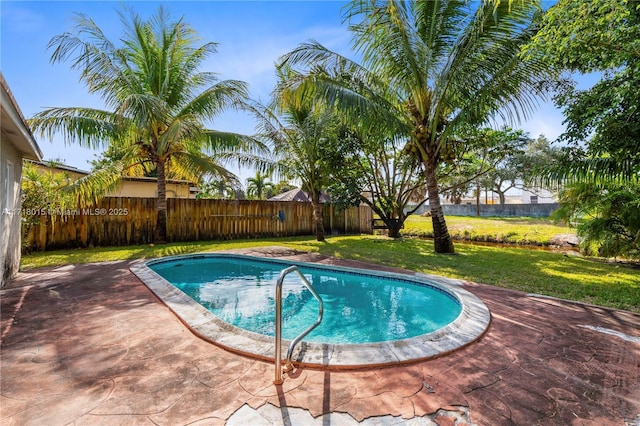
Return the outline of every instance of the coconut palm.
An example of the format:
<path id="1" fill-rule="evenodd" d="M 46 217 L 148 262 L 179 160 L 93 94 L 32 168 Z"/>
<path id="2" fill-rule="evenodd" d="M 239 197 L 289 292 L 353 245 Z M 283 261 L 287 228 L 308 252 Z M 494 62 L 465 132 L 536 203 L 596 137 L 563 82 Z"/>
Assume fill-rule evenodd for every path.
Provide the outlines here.
<path id="1" fill-rule="evenodd" d="M 382 123 L 411 139 L 407 154 L 415 156 L 422 163 L 433 223 L 435 252 L 451 254 L 455 250 L 442 212 L 438 182 L 438 166 L 443 162 L 447 152 L 454 150 L 456 129 L 463 125 L 480 125 L 497 118 L 513 123 L 533 112 L 537 98 L 543 94 L 550 70 L 535 57 L 524 60 L 519 55 L 521 46 L 529 41 L 536 31 L 535 18 L 539 10 L 537 1 L 445 1 L 355 0 L 347 7 L 344 20 L 350 24 L 354 48 L 362 57 L 361 64 L 329 50 L 315 41 L 305 43 L 281 58 L 281 65 L 304 68 L 306 79 L 291 82 L 302 94 L 314 93 L 328 104 L 337 108 L 342 116 L 361 126 L 376 127 Z M 345 85 L 345 75 L 351 81 Z"/>
<path id="2" fill-rule="evenodd" d="M 160 7 L 156 15 L 146 21 L 130 10 L 128 20 L 123 11 L 120 15 L 125 30 L 118 46 L 106 36 L 93 20 L 84 15 L 76 15 L 74 32 L 61 34 L 50 41 L 49 48 L 53 50 L 51 62 L 71 61 L 71 67 L 81 71 L 80 79 L 87 87 L 89 92 L 99 94 L 105 103 L 105 110 L 78 107 L 46 109 L 29 120 L 33 129 L 51 137 L 57 132 L 63 133 L 65 143 L 75 143 L 92 148 L 109 148 L 111 161 L 106 161 L 87 178 L 77 182 L 76 189 L 85 197 L 94 197 L 116 186 L 123 175 L 145 175 L 150 173 L 157 176 L 158 213 L 155 236 L 155 242 L 166 242 L 167 205 L 166 200 L 166 178 L 186 179 L 196 183 L 206 174 L 228 178 L 232 175 L 221 164 L 221 157 L 213 157 L 216 152 L 235 152 L 248 147 L 249 139 L 242 136 L 208 129 L 204 124 L 226 109 L 236 105 L 247 96 L 246 83 L 234 80 L 220 81 L 214 73 L 198 71 L 207 57 L 216 52 L 216 43 L 210 42 L 199 45 L 194 30 L 181 19 L 174 20 Z"/>
<path id="3" fill-rule="evenodd" d="M 256 199 L 260 200 L 266 198 L 266 194 L 273 189 L 274 185 L 273 183 L 268 181 L 268 174 L 262 173 L 258 169 L 254 177 L 248 178 L 246 179 L 247 185 L 246 190 L 248 198 Z"/>

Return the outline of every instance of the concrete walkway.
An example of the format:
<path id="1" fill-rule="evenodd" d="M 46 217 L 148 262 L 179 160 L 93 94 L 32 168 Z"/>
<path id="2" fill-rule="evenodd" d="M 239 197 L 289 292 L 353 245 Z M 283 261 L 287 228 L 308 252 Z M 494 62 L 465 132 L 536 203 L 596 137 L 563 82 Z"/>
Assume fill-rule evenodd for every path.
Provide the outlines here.
<path id="1" fill-rule="evenodd" d="M 105 263 L 40 269 L 23 272 L 1 291 L 0 416 L 1 425 L 281 425 L 396 425 L 464 425 L 640 425 L 640 315 L 530 295 L 469 282 L 463 286 L 477 296 L 490 308 L 493 320 L 486 334 L 472 345 L 436 359 L 405 366 L 359 371 L 298 370 L 279 387 L 272 384 L 274 364 L 238 356 L 197 338 L 128 270 L 132 262 Z M 251 253 L 354 266 L 363 264 L 262 248 Z"/>

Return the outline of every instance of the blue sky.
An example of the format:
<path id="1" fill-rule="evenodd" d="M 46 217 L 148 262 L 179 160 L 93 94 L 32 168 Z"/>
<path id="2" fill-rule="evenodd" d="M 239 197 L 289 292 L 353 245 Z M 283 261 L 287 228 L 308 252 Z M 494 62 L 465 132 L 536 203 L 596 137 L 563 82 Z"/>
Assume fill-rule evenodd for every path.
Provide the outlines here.
<path id="1" fill-rule="evenodd" d="M 205 65 L 204 70 L 218 72 L 222 79 L 235 79 L 247 81 L 252 99 L 267 100 L 275 82 L 274 64 L 279 57 L 305 41 L 315 39 L 331 49 L 350 56 L 350 33 L 341 23 L 343 1 L 134 1 L 126 3 L 144 18 L 154 15 L 161 3 L 175 18 L 183 16 L 205 42 L 212 41 L 219 43 L 217 54 L 211 55 Z M 1 0 L 0 5 L 0 67 L 24 115 L 28 118 L 47 107 L 64 107 L 81 106 L 102 108 L 102 101 L 96 96 L 90 96 L 78 80 L 79 72 L 71 69 L 69 62 L 52 65 L 49 60 L 52 53 L 45 48 L 51 38 L 73 28 L 73 13 L 77 12 L 87 14 L 113 40 L 120 38 L 122 27 L 118 13 L 123 2 L 101 1 L 15 1 Z M 65 146 L 60 139 L 47 140 L 35 135 L 46 159 L 60 158 L 68 165 L 87 170 L 91 169 L 88 161 L 94 158 L 96 152 L 76 146 Z M 520 127 L 534 137 L 544 133 L 551 141 L 563 131 L 562 114 L 548 102 L 542 103 L 537 113 Z M 224 113 L 210 125 L 214 129 L 253 134 L 254 124 L 248 115 L 237 113 Z M 247 170 L 235 170 L 243 180 L 254 173 Z"/>

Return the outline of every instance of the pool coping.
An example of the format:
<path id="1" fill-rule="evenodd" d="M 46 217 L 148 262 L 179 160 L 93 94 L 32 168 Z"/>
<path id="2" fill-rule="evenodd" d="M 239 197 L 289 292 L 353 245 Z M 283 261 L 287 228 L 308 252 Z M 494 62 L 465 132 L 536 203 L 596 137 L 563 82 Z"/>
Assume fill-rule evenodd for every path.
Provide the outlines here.
<path id="1" fill-rule="evenodd" d="M 170 256 L 149 260 L 132 265 L 130 269 L 193 333 L 207 341 L 236 353 L 275 363 L 275 337 L 258 334 L 234 326 L 222 320 L 149 268 L 147 264 L 198 257 L 219 257 L 258 260 L 282 264 L 283 268 L 293 265 L 371 275 L 411 281 L 435 287 L 454 296 L 462 304 L 462 311 L 453 322 L 434 332 L 402 340 L 362 344 L 324 344 L 302 341 L 293 352 L 294 365 L 335 369 L 358 369 L 412 363 L 441 356 L 471 344 L 482 336 L 489 326 L 491 315 L 485 304 L 473 294 L 461 288 L 461 281 L 440 276 L 419 273 L 409 274 L 322 264 L 273 257 L 221 252 Z M 282 339 L 283 352 L 289 346 L 290 340 Z"/>

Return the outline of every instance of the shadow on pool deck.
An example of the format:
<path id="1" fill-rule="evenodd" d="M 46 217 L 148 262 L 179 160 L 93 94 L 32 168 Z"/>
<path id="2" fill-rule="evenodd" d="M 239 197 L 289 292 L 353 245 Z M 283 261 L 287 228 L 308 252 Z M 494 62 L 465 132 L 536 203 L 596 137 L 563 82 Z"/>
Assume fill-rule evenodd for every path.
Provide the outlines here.
<path id="1" fill-rule="evenodd" d="M 4 425 L 122 424 L 159 425 L 199 424 L 306 424 L 314 419 L 319 424 L 411 424 L 548 425 L 640 425 L 640 314 L 539 297 L 480 284 L 467 283 L 463 286 L 484 301 L 493 314 L 488 333 L 470 346 L 441 357 L 407 366 L 350 372 L 301 369 L 281 386 L 272 385 L 274 364 L 237 356 L 196 337 L 128 270 L 132 262 L 113 262 L 37 269 L 22 273 L 1 291 L 0 422 Z M 354 266 L 365 264 L 274 248 L 249 250 L 244 253 Z"/>

